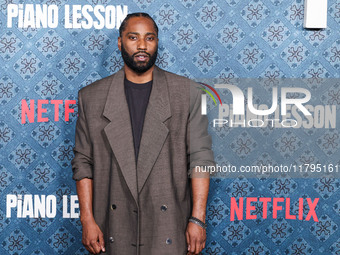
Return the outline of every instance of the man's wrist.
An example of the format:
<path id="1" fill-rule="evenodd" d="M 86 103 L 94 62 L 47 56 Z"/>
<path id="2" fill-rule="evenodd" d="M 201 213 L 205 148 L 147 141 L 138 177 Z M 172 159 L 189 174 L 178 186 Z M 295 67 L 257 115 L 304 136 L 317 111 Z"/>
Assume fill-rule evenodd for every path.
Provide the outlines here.
<path id="1" fill-rule="evenodd" d="M 206 216 L 205 212 L 199 211 L 193 211 L 191 215 L 191 216 L 196 218 L 200 220 L 205 223 L 205 220 Z"/>
<path id="2" fill-rule="evenodd" d="M 81 224 L 85 224 L 95 222 L 94 217 L 92 216 L 83 216 L 85 217 L 80 216 L 80 218 Z"/>
<path id="3" fill-rule="evenodd" d="M 203 228 L 204 229 L 205 229 L 207 228 L 207 224 L 199 219 L 195 217 L 191 216 L 189 219 L 189 222 L 191 222 Z"/>

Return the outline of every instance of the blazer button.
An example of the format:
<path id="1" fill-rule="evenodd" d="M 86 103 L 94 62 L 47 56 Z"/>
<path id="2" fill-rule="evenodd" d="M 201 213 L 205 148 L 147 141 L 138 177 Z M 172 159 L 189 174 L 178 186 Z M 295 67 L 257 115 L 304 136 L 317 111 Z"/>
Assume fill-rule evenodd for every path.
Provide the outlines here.
<path id="1" fill-rule="evenodd" d="M 111 207 L 112 210 L 115 210 L 116 209 L 116 205 L 114 204 L 112 204 Z"/>
<path id="2" fill-rule="evenodd" d="M 166 238 L 166 244 L 171 245 L 172 243 L 172 239 L 168 238 L 167 240 Z"/>
<path id="3" fill-rule="evenodd" d="M 109 239 L 110 243 L 114 243 L 114 238 L 113 237 L 109 237 Z"/>
<path id="4" fill-rule="evenodd" d="M 166 211 L 167 210 L 167 206 L 166 205 L 162 205 L 161 207 L 161 211 Z"/>

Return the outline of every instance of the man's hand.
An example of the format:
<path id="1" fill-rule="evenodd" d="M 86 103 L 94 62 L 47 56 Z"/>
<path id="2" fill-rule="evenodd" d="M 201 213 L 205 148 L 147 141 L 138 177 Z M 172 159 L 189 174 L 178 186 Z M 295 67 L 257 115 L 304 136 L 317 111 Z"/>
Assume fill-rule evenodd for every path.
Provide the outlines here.
<path id="1" fill-rule="evenodd" d="M 186 238 L 188 247 L 188 251 L 187 255 L 189 255 L 196 254 L 194 255 L 200 254 L 201 251 L 205 248 L 206 236 L 206 230 L 203 228 L 191 222 L 189 222 L 187 226 L 186 233 Z"/>
<path id="2" fill-rule="evenodd" d="M 103 234 L 99 227 L 95 222 L 94 220 L 88 222 L 82 223 L 83 228 L 82 237 L 82 242 L 85 247 L 90 253 L 94 254 L 98 254 L 101 252 L 105 252 L 105 246 L 104 241 Z"/>
<path id="3" fill-rule="evenodd" d="M 196 176 L 196 178 L 191 178 L 192 191 L 193 203 L 193 207 L 191 216 L 196 218 L 205 223 L 206 213 L 206 208 L 209 189 L 209 176 L 206 178 L 202 178 L 202 176 Z M 200 226 L 194 223 L 189 222 L 187 226 L 186 232 L 186 236 L 188 247 L 188 251 L 187 255 L 198 254 L 205 248 L 206 236 L 206 230 Z"/>
<path id="4" fill-rule="evenodd" d="M 84 178 L 76 182 L 77 191 L 78 195 L 80 211 L 80 220 L 83 228 L 82 235 L 82 242 L 86 249 L 93 254 L 99 254 L 101 251 L 105 253 L 104 241 L 103 234 L 98 225 L 97 225 L 93 216 L 92 208 L 93 192 L 93 180 L 88 178 Z"/>

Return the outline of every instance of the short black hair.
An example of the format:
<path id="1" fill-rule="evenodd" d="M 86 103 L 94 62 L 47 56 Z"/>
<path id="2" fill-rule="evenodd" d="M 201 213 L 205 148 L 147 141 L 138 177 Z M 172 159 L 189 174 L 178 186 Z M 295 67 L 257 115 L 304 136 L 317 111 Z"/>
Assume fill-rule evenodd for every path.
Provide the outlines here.
<path id="1" fill-rule="evenodd" d="M 130 18 L 137 17 L 142 17 L 149 18 L 153 23 L 158 37 L 158 27 L 156 23 L 152 17 L 148 14 L 143 12 L 137 12 L 135 13 L 128 14 L 122 22 L 119 28 L 119 36 L 121 37 L 124 30 L 125 30 L 127 23 Z"/>

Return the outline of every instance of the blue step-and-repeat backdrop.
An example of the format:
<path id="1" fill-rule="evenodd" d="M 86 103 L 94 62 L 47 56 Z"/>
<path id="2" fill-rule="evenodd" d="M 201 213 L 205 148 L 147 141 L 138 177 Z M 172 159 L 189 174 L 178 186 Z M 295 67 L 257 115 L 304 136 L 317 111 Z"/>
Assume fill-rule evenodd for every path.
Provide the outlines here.
<path id="1" fill-rule="evenodd" d="M 160 44 L 157 65 L 164 69 L 214 86 L 223 102 L 213 103 L 217 95 L 212 92 L 203 108 L 207 109 L 215 157 L 219 168 L 213 169 L 207 212 L 207 244 L 203 254 L 340 254 L 340 168 L 340 133 L 337 113 L 340 103 L 340 1 L 329 0 L 327 13 L 328 25 L 326 29 L 308 30 L 303 28 L 304 0 L 174 0 L 170 1 L 134 0 L 119 1 L 113 0 L 46 0 L 32 1 L 0 0 L 0 254 L 87 254 L 81 243 L 81 225 L 79 219 L 79 207 L 70 163 L 73 157 L 74 135 L 77 116 L 77 93 L 80 88 L 116 72 L 123 66 L 117 45 L 118 29 L 126 14 L 138 11 L 148 12 L 158 23 Z M 225 104 L 236 87 L 223 87 L 224 83 L 238 85 L 244 96 L 237 106 L 254 104 L 253 111 L 246 107 L 247 117 L 234 119 L 236 98 L 234 93 L 234 108 Z M 260 118 L 252 119 L 258 105 L 266 104 L 258 109 L 266 110 L 273 102 L 278 102 L 269 120 L 257 112 Z M 292 115 L 283 117 L 285 102 Z M 284 176 L 270 175 L 279 172 Z M 308 117 L 304 109 L 312 113 Z"/>

